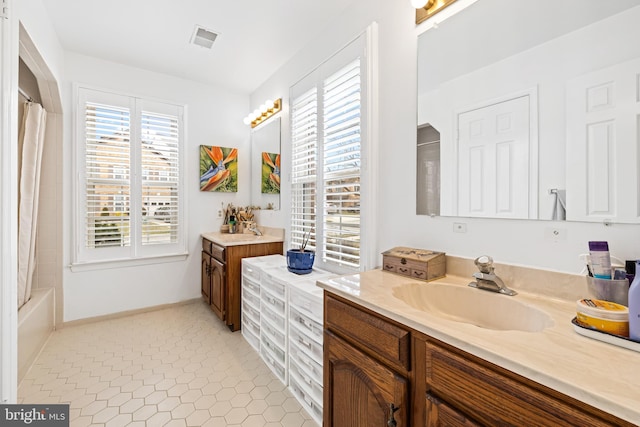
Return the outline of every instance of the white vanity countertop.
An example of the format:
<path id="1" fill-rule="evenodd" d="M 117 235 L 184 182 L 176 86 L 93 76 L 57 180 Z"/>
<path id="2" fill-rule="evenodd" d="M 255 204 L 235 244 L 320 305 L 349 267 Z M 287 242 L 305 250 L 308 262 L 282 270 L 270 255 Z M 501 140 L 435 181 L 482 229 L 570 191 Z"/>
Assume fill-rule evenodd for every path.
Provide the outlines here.
<path id="1" fill-rule="evenodd" d="M 263 233 L 263 235 L 259 236 L 252 233 L 235 233 L 231 234 L 227 233 L 213 232 L 203 233 L 202 237 L 215 243 L 221 246 L 230 246 L 267 243 L 276 243 L 284 241 L 284 233 L 283 229 L 263 227 L 258 227 Z"/>
<path id="2" fill-rule="evenodd" d="M 640 424 L 640 353 L 618 347 L 585 337 L 576 333 L 571 322 L 575 314 L 575 303 L 538 296 L 522 292 L 512 297 L 496 294 L 495 298 L 515 298 L 522 302 L 541 309 L 552 317 L 554 325 L 540 332 L 502 331 L 481 328 L 470 324 L 450 320 L 412 307 L 393 296 L 392 288 L 409 283 L 419 283 L 428 287 L 428 282 L 421 282 L 380 270 L 373 270 L 358 274 L 318 280 L 318 286 L 428 335 L 525 377 L 633 423 Z M 430 283 L 447 283 L 453 286 L 465 286 L 471 281 L 467 278 L 453 275 Z"/>

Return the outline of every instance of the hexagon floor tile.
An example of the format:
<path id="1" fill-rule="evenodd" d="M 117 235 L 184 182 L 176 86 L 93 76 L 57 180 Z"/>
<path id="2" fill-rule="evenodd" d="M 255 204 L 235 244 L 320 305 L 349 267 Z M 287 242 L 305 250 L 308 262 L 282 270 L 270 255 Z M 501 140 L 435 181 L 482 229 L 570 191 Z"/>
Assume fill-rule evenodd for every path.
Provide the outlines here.
<path id="1" fill-rule="evenodd" d="M 18 391 L 18 403 L 48 403 L 52 400 L 70 404 L 71 427 L 82 426 L 211 426 L 236 425 L 246 427 L 274 425 L 293 427 L 317 427 L 310 415 L 301 407 L 287 388 L 283 386 L 239 332 L 231 333 L 204 303 L 196 302 L 150 312 L 63 328 L 54 332 L 20 385 Z"/>

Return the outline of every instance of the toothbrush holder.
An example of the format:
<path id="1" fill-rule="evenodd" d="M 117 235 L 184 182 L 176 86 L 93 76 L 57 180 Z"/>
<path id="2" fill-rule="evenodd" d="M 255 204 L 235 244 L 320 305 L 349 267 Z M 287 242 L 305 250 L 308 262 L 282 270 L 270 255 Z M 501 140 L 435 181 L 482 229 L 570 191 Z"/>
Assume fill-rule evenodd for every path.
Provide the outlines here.
<path id="1" fill-rule="evenodd" d="M 588 295 L 592 298 L 614 302 L 628 307 L 628 302 L 629 282 L 626 278 L 618 280 L 603 279 L 587 276 L 587 287 Z"/>

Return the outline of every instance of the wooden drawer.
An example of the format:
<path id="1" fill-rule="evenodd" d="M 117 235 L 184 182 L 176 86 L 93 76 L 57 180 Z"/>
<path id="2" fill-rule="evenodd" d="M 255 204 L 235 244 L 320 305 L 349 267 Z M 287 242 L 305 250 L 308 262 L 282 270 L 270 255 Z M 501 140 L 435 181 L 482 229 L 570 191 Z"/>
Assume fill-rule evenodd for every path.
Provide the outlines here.
<path id="1" fill-rule="evenodd" d="M 605 420 L 607 415 L 595 409 L 533 382 L 485 362 L 480 362 L 472 356 L 466 357 L 448 350 L 432 342 L 426 342 L 426 373 L 427 393 L 446 402 L 453 408 L 482 425 L 500 425 L 550 427 L 569 426 L 606 426 L 615 425 L 602 420 L 598 415 L 602 415 Z M 427 412 L 427 420 L 431 416 Z"/>
<path id="2" fill-rule="evenodd" d="M 373 352 L 377 357 L 385 359 L 394 366 L 399 367 L 407 371 L 411 370 L 410 361 L 410 334 L 408 330 L 378 316 L 371 314 L 335 298 L 325 293 L 325 328 L 329 329 L 346 338 L 366 352 Z"/>
<path id="3" fill-rule="evenodd" d="M 202 241 L 202 250 L 208 253 L 219 261 L 225 263 L 225 247 L 219 246 L 212 242 L 208 240 L 203 238 Z"/>

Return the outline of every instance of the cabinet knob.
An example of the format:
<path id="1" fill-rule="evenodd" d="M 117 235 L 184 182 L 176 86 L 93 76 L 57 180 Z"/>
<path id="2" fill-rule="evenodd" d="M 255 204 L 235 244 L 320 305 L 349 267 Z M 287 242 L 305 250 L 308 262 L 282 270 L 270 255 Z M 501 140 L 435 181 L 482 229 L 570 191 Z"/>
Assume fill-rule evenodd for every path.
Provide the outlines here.
<path id="1" fill-rule="evenodd" d="M 399 410 L 400 408 L 395 406 L 392 402 L 389 405 L 389 418 L 387 422 L 387 427 L 396 427 L 397 423 L 394 416 L 395 412 Z"/>

